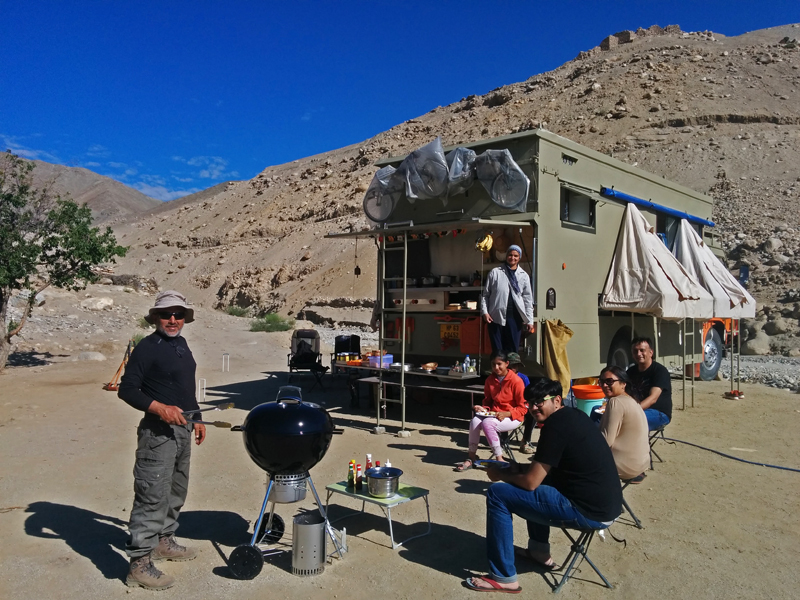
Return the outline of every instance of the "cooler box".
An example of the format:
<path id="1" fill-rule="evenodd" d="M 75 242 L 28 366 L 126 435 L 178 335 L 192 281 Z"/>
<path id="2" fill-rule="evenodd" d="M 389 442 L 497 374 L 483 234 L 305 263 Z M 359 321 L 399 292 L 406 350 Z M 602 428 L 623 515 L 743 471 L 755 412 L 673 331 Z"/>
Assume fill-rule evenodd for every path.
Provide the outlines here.
<path id="1" fill-rule="evenodd" d="M 369 366 L 373 368 L 387 368 L 394 362 L 392 354 L 386 354 L 382 356 L 384 357 L 372 356 L 368 357 L 369 362 Z"/>
<path id="2" fill-rule="evenodd" d="M 589 416 L 593 408 L 603 405 L 605 397 L 599 385 L 572 385 L 572 392 L 576 399 L 577 408 Z"/>

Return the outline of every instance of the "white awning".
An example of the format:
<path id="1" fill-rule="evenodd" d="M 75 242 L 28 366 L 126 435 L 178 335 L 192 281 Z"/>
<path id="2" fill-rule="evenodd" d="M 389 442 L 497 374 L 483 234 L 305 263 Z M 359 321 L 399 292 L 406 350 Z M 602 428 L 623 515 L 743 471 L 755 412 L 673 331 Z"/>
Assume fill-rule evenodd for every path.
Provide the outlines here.
<path id="1" fill-rule="evenodd" d="M 674 242 L 673 253 L 684 267 L 714 298 L 714 316 L 721 318 L 754 318 L 756 310 L 756 301 L 739 283 L 704 242 L 688 221 L 682 219 Z"/>
<path id="2" fill-rule="evenodd" d="M 657 236 L 653 228 L 637 208 L 632 204 L 627 205 L 613 260 L 600 300 L 600 307 L 607 310 L 641 313 L 672 320 L 680 320 L 686 318 L 706 319 L 713 316 L 714 299 L 681 264 Z"/>

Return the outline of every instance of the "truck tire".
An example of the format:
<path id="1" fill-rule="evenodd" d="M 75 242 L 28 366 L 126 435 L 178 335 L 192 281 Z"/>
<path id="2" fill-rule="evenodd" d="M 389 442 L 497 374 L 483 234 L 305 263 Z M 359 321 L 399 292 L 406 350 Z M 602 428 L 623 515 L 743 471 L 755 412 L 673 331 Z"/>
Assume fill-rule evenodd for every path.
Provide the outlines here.
<path id="1" fill-rule="evenodd" d="M 623 328 L 617 332 L 610 345 L 607 358 L 607 365 L 610 366 L 616 365 L 626 370 L 633 362 L 630 350 L 631 340 L 630 328 Z"/>
<path id="2" fill-rule="evenodd" d="M 700 379 L 704 381 L 709 381 L 714 380 L 720 368 L 722 360 L 722 342 L 719 333 L 712 327 L 707 333 L 705 339 L 703 349 L 703 360 L 700 364 Z"/>

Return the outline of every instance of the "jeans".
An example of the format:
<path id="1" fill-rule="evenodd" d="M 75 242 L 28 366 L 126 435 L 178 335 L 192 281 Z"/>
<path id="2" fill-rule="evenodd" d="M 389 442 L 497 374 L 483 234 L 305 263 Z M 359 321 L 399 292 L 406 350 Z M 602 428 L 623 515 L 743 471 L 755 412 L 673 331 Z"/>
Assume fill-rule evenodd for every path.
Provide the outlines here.
<path id="1" fill-rule="evenodd" d="M 655 409 L 650 408 L 643 410 L 647 419 L 648 427 L 649 431 L 653 431 L 670 423 L 670 420 L 667 415 Z"/>
<path id="2" fill-rule="evenodd" d="M 177 518 L 187 496 L 193 425 L 170 425 L 164 422 L 143 419 L 138 426 L 138 444 L 134 469 L 134 501 L 129 523 L 130 538 L 126 546 L 126 552 L 130 558 L 138 558 L 150 553 L 158 544 L 160 537 L 173 535 L 178 527 Z"/>
<path id="3" fill-rule="evenodd" d="M 514 583 L 517 579 L 514 558 L 514 549 L 512 516 L 515 515 L 527 521 L 529 539 L 528 549 L 535 552 L 550 552 L 549 531 L 551 526 L 578 529 L 606 529 L 606 524 L 585 518 L 565 496 L 549 485 L 541 484 L 531 492 L 503 482 L 492 484 L 487 493 L 487 529 L 486 536 L 490 575 L 496 581 L 502 583 Z"/>
<path id="4" fill-rule="evenodd" d="M 487 330 L 490 340 L 493 352 L 500 350 L 508 352 L 518 352 L 519 350 L 521 336 L 524 323 L 517 309 L 510 305 L 506 315 L 506 326 L 501 326 L 494 322 L 488 324 Z"/>

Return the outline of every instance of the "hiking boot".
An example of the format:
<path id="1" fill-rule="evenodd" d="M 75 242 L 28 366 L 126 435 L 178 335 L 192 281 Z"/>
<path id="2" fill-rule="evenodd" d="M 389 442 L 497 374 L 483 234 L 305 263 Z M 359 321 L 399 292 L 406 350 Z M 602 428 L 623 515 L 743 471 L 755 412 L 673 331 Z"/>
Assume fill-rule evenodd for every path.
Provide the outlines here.
<path id="1" fill-rule="evenodd" d="M 192 560 L 197 557 L 198 551 L 193 548 L 188 548 L 177 543 L 174 536 L 164 536 L 159 539 L 159 544 L 151 553 L 151 557 L 153 561 L 165 560 L 174 561 L 185 561 Z"/>
<path id="2" fill-rule="evenodd" d="M 162 572 L 152 563 L 150 554 L 137 558 L 131 559 L 129 572 L 126 579 L 126 584 L 130 587 L 141 587 L 152 590 L 163 590 L 169 588 L 175 584 L 175 578 Z"/>

